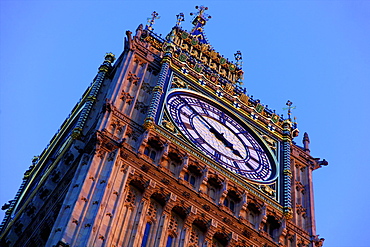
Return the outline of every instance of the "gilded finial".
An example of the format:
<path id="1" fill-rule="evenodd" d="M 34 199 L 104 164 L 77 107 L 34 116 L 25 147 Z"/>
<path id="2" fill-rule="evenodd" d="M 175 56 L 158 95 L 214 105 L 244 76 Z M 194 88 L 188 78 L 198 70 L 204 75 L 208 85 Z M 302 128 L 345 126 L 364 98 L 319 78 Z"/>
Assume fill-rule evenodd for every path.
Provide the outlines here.
<path id="1" fill-rule="evenodd" d="M 178 13 L 180 14 L 176 15 L 177 19 L 176 26 L 179 27 L 181 23 L 181 22 L 185 21 L 184 14 L 182 13 Z"/>
<path id="2" fill-rule="evenodd" d="M 293 101 L 292 103 L 289 99 L 286 104 L 288 107 L 282 109 L 284 110 L 288 110 L 288 119 L 291 120 L 291 110 L 296 108 L 296 106 L 291 106 L 293 105 Z"/>
<path id="3" fill-rule="evenodd" d="M 205 25 L 208 20 L 211 19 L 211 16 L 205 13 L 204 14 L 205 10 L 208 10 L 208 7 L 204 7 L 202 4 L 202 6 L 198 6 L 194 7 L 199 11 L 195 13 L 190 13 L 191 16 L 194 15 L 196 16 L 193 21 L 192 24 L 196 26 L 196 28 L 200 27 Z"/>
<path id="4" fill-rule="evenodd" d="M 110 53 L 106 53 L 105 58 L 105 62 L 112 63 L 115 61 L 115 55 L 113 53 L 109 52 Z"/>
<path id="5" fill-rule="evenodd" d="M 208 7 L 206 7 L 202 5 L 203 6 L 198 6 L 194 7 L 199 11 L 196 13 L 190 13 L 190 15 L 197 15 L 197 17 L 201 17 L 202 18 L 206 21 L 207 21 L 212 17 L 209 15 L 204 13 L 206 9 L 207 11 L 208 9 Z"/>
<path id="6" fill-rule="evenodd" d="M 151 31 L 153 30 L 153 27 L 152 27 L 155 22 L 155 19 L 160 19 L 160 18 L 159 14 L 155 11 L 151 14 L 152 16 L 151 18 L 147 18 L 148 22 L 146 26 L 146 30 L 147 29 Z"/>
<path id="7" fill-rule="evenodd" d="M 198 41 L 202 44 L 208 44 L 208 42 L 203 31 L 203 27 L 206 23 L 211 17 L 210 15 L 204 13 L 205 10 L 208 10 L 208 7 L 200 6 L 196 6 L 196 9 L 199 11 L 195 13 L 190 13 L 190 15 L 195 15 L 195 17 L 192 22 L 192 23 L 194 26 L 191 32 L 190 33 L 192 36 L 197 37 Z"/>
<path id="8" fill-rule="evenodd" d="M 295 116 L 294 115 L 294 119 L 293 126 L 296 127 L 297 127 L 298 123 L 297 121 L 297 117 Z"/>
<path id="9" fill-rule="evenodd" d="M 242 67 L 242 55 L 241 51 L 237 51 L 234 55 L 236 62 L 236 66 L 240 68 Z"/>

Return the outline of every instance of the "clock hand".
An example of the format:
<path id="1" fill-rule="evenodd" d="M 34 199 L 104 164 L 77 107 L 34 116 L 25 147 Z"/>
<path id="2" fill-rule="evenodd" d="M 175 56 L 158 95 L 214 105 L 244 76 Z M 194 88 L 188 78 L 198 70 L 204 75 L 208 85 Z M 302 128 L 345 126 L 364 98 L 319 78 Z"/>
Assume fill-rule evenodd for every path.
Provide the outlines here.
<path id="1" fill-rule="evenodd" d="M 208 128 L 211 133 L 219 140 L 228 148 L 236 155 L 243 159 L 239 151 L 233 148 L 233 144 L 227 140 L 224 136 L 224 133 L 221 133 L 219 132 L 201 115 L 185 100 L 180 96 L 178 94 L 178 97 L 196 116 L 205 127 Z"/>
<path id="2" fill-rule="evenodd" d="M 232 153 L 238 156 L 243 159 L 239 151 L 233 148 L 233 144 L 230 142 L 225 138 L 223 133 L 219 133 L 217 130 L 212 127 L 210 130 L 210 132 L 214 134 L 216 138 L 222 142 L 227 148 L 231 149 Z"/>
<path id="3" fill-rule="evenodd" d="M 225 138 L 223 133 L 219 133 L 215 128 L 212 127 L 209 129 L 212 134 L 214 134 L 215 137 L 219 140 L 227 147 L 231 149 L 233 149 L 233 144 L 226 140 L 226 138 Z"/>

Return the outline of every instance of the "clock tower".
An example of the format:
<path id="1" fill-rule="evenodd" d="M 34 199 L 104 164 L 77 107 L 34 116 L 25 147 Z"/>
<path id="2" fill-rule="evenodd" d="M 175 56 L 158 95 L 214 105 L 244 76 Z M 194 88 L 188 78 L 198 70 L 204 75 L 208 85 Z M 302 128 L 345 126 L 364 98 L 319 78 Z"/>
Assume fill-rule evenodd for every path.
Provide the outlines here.
<path id="1" fill-rule="evenodd" d="M 0 228 L 0 246 L 102 246 L 165 247 L 186 246 L 249 247 L 298 246 L 321 247 L 324 240 L 316 234 L 315 223 L 312 172 L 328 162 L 311 156 L 308 135 L 304 134 L 302 147 L 293 142 L 298 135 L 297 125 L 291 118 L 292 103 L 288 102 L 288 118 L 281 117 L 261 102 L 250 97 L 242 85 L 241 52 L 235 52 L 235 62 L 230 61 L 212 48 L 204 34 L 204 27 L 210 18 L 205 12 L 208 8 L 197 5 L 190 33 L 182 29 L 183 14 L 178 14 L 176 24 L 164 39 L 153 31 L 153 25 L 159 14 L 154 11 L 146 26 L 140 25 L 134 34 L 127 30 L 123 53 L 117 58 L 111 53 L 107 54 L 94 79 L 48 146 L 32 163 L 14 200 L 5 206 L 8 210 Z"/>

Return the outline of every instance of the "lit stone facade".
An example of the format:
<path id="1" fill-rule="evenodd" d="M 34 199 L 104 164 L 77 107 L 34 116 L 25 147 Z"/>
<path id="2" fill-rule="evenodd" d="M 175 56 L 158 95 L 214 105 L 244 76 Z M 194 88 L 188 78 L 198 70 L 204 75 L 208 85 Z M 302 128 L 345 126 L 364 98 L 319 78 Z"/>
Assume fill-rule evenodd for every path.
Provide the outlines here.
<path id="1" fill-rule="evenodd" d="M 249 98 L 244 89 L 238 85 L 243 75 L 240 65 L 241 53 L 236 53 L 236 63 L 229 62 L 212 49 L 203 35 L 203 27 L 208 19 L 201 6 L 194 19 L 194 28 L 189 34 L 180 28 L 182 16 L 178 14 L 178 22 L 164 40 L 151 30 L 156 14 L 146 27 L 139 26 L 134 36 L 128 30 L 124 50 L 116 62 L 113 54 L 107 54 L 94 80 L 44 152 L 33 160 L 33 164 L 25 174 L 24 181 L 15 199 L 11 203 L 1 226 L 1 246 L 148 246 L 231 246 L 288 246 L 322 246 L 324 239 L 319 239 L 315 229 L 312 171 L 328 163 L 310 155 L 308 134 L 304 134 L 303 147 L 296 145 L 292 139 L 298 135 L 297 125 L 289 118 L 285 120 L 263 105 L 260 101 Z M 262 172 L 257 173 L 257 166 L 249 165 L 250 171 L 238 172 L 222 164 L 222 160 L 206 154 L 200 147 L 205 146 L 204 140 L 196 145 L 170 114 L 167 95 L 174 91 L 206 98 L 218 109 L 224 110 L 242 120 L 227 120 L 231 123 L 239 123 L 251 132 L 251 138 L 262 147 L 259 152 L 266 154 L 270 175 L 265 179 Z M 254 153 L 253 149 L 238 149 L 219 131 L 215 133 L 210 126 L 209 130 L 214 143 L 226 147 L 221 149 L 243 158 Z M 209 125 L 213 117 L 207 113 L 197 113 L 191 119 L 197 118 Z M 230 126 L 221 119 L 219 126 Z M 187 116 L 179 108 L 179 117 Z M 194 111 L 195 106 L 187 106 Z"/>

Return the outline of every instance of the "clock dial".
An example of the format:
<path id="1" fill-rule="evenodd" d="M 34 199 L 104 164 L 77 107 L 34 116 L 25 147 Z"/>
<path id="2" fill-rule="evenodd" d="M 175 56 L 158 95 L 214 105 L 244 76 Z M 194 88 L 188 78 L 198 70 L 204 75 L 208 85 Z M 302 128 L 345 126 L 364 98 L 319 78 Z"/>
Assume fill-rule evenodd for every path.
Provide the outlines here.
<path id="1" fill-rule="evenodd" d="M 252 135 L 250 130 L 242 121 L 220 105 L 200 95 L 186 91 L 174 91 L 168 95 L 166 103 L 168 112 L 176 125 L 187 138 L 198 148 L 204 153 L 226 168 L 253 181 L 262 182 L 268 182 L 275 178 L 276 170 L 274 165 L 266 151 L 257 139 Z"/>

